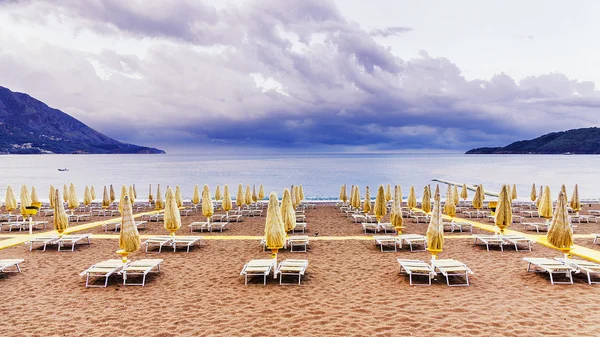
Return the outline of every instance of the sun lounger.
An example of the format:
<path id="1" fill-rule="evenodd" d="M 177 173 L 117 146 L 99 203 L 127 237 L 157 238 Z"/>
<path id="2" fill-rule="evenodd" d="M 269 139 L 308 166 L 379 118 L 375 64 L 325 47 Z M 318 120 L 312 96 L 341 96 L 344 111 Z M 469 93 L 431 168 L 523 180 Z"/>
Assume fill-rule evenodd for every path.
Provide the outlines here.
<path id="1" fill-rule="evenodd" d="M 296 225 L 292 231 L 293 232 L 301 231 L 302 233 L 306 233 L 305 232 L 307 228 L 307 223 L 303 222 L 298 223 L 297 221 Z"/>
<path id="2" fill-rule="evenodd" d="M 90 219 L 91 215 L 92 214 L 72 214 L 74 215 L 69 215 L 69 221 L 74 222 L 87 221 Z"/>
<path id="3" fill-rule="evenodd" d="M 128 263 L 124 263 L 119 259 L 115 259 L 113 260 L 108 260 L 100 262 L 83 271 L 79 276 L 86 276 L 86 287 L 106 287 L 110 276 L 120 271 Z M 90 279 L 95 277 L 104 277 L 105 279 L 104 285 L 90 285 Z"/>
<path id="4" fill-rule="evenodd" d="M 409 245 L 411 252 L 420 251 L 425 251 L 427 247 L 427 240 L 425 236 L 417 234 L 403 234 L 397 236 L 398 244 L 398 245 L 401 249 L 405 243 Z M 417 246 L 419 245 L 423 246 L 423 249 L 419 250 L 415 250 L 413 246 L 413 245 Z"/>
<path id="5" fill-rule="evenodd" d="M 226 217 L 226 221 L 229 222 L 239 222 L 243 221 L 243 216 L 240 214 L 235 215 L 237 214 L 231 215 L 230 213 L 230 215 Z"/>
<path id="6" fill-rule="evenodd" d="M 301 279 L 305 272 L 308 266 L 308 260 L 297 260 L 287 259 L 281 262 L 280 262 L 276 270 L 275 275 L 279 274 L 280 285 L 287 284 L 293 284 L 291 283 L 283 283 L 283 276 L 298 276 L 298 285 L 302 284 L 301 283 Z"/>
<path id="7" fill-rule="evenodd" d="M 291 236 L 287 238 L 287 244 L 290 248 L 291 253 L 292 252 L 307 252 L 307 248 L 309 244 L 309 237 L 307 236 Z M 295 247 L 300 247 L 303 249 L 301 250 L 297 250 L 299 249 L 294 250 Z"/>
<path id="8" fill-rule="evenodd" d="M 156 222 L 163 221 L 164 219 L 164 214 L 160 213 L 161 214 L 149 214 L 147 217 L 147 221 L 152 222 Z"/>
<path id="9" fill-rule="evenodd" d="M 25 243 L 29 245 L 29 250 L 32 251 L 33 245 L 35 243 L 39 243 L 43 244 L 43 251 L 45 251 L 48 244 L 55 244 L 59 237 L 58 235 L 54 235 L 50 234 L 51 235 L 45 235 L 37 236 Z"/>
<path id="10" fill-rule="evenodd" d="M 260 259 L 256 260 L 252 260 L 245 264 L 240 274 L 245 277 L 245 286 L 248 282 L 248 277 L 257 276 L 263 276 L 263 284 L 266 285 L 266 280 L 271 271 L 274 266 L 275 260 L 271 259 Z"/>
<path id="11" fill-rule="evenodd" d="M 523 258 L 528 263 L 527 272 L 547 272 L 550 276 L 551 284 L 573 284 L 572 274 L 576 269 L 559 261 L 551 259 L 545 258 Z M 554 281 L 554 275 L 565 275 L 569 280 L 568 282 L 562 281 Z"/>
<path id="12" fill-rule="evenodd" d="M 360 214 L 352 214 L 352 218 L 354 223 L 360 223 L 365 222 L 365 216 Z"/>
<path id="13" fill-rule="evenodd" d="M 460 232 L 464 232 L 467 231 L 471 232 L 473 231 L 473 227 L 471 223 L 467 222 L 453 222 L 452 225 L 452 232 L 454 232 L 457 228 Z"/>
<path id="14" fill-rule="evenodd" d="M 142 243 L 142 244 L 146 246 L 146 250 L 144 251 L 148 252 L 148 249 L 152 247 L 159 247 L 158 252 L 159 254 L 162 250 L 162 247 L 166 245 L 167 246 L 168 246 L 172 245 L 173 241 L 173 237 L 171 236 L 157 236 L 148 239 Z"/>
<path id="15" fill-rule="evenodd" d="M 209 227 L 208 226 L 208 222 L 193 222 L 189 225 L 190 229 L 190 232 L 192 232 L 199 229 L 202 233 L 205 229 L 206 230 L 208 231 Z"/>
<path id="16" fill-rule="evenodd" d="M 119 231 L 121 226 L 121 222 L 120 221 L 116 221 L 114 222 L 108 222 L 103 224 L 102 227 L 103 227 L 105 232 L 107 232 L 110 226 L 114 226 L 114 230 L 115 232 Z M 141 228 L 145 228 L 147 221 L 136 221 L 135 224 L 139 230 L 140 227 Z"/>
<path id="17" fill-rule="evenodd" d="M 361 224 L 362 226 L 363 231 L 365 234 L 370 231 L 375 233 L 378 231 L 378 227 L 377 223 L 369 223 L 365 222 Z"/>
<path id="18" fill-rule="evenodd" d="M 211 217 L 211 222 L 215 222 L 226 221 L 227 219 L 227 215 L 225 214 L 213 214 Z"/>
<path id="19" fill-rule="evenodd" d="M 560 258 L 556 258 L 556 260 L 563 263 L 576 269 L 576 273 L 585 273 L 589 284 L 600 284 L 600 279 L 597 278 L 600 277 L 600 264 L 593 262 L 585 260 L 568 259 Z M 596 278 L 595 280 L 591 279 L 593 274 Z"/>
<path id="20" fill-rule="evenodd" d="M 384 252 L 384 246 L 393 246 L 393 251 L 396 252 L 397 250 L 398 241 L 396 237 L 392 236 L 375 236 L 372 238 L 374 238 L 376 245 L 380 246 L 381 253 L 382 252 Z M 388 250 L 386 251 L 390 251 L 392 250 Z"/>
<path id="21" fill-rule="evenodd" d="M 63 235 L 61 239 L 60 237 L 56 242 L 58 246 L 58 251 L 61 251 L 61 249 L 65 244 L 71 246 L 71 251 L 74 251 L 74 248 L 76 244 L 81 244 L 79 243 L 88 241 L 87 242 L 88 245 L 91 244 L 91 234 L 74 234 L 70 235 Z"/>
<path id="22" fill-rule="evenodd" d="M 403 272 L 409 275 L 409 281 L 410 285 L 431 285 L 431 280 L 436 274 L 432 267 L 428 264 L 423 261 L 419 260 L 408 260 L 399 258 L 397 260 L 400 265 L 400 273 L 402 274 Z M 413 283 L 413 275 L 420 276 L 426 276 L 428 283 L 419 283 L 417 284 Z"/>
<path id="23" fill-rule="evenodd" d="M 504 239 L 500 236 L 496 235 L 473 235 L 474 239 L 474 244 L 478 244 L 478 242 L 480 242 L 486 246 L 487 251 L 489 251 L 489 246 L 491 245 L 495 245 L 500 247 L 501 251 L 503 251 L 503 246 L 505 243 Z"/>
<path id="24" fill-rule="evenodd" d="M 0 273 L 20 273 L 21 271 L 19 264 L 25 261 L 23 260 L 25 259 L 3 259 L 1 260 L 0 261 Z M 13 267 L 17 270 L 9 270 Z"/>
<path id="25" fill-rule="evenodd" d="M 228 222 L 218 222 L 216 223 L 210 223 L 208 226 L 209 231 L 212 232 L 218 230 L 220 231 L 218 232 L 223 232 L 223 228 L 224 230 L 228 224 Z"/>
<path id="26" fill-rule="evenodd" d="M 432 268 L 440 272 L 446 279 L 448 286 L 469 286 L 469 274 L 474 274 L 467 265 L 459 261 L 451 259 L 442 259 L 438 260 L 432 260 Z M 459 278 L 465 278 L 465 283 L 460 283 L 450 284 L 450 277 Z"/>
<path id="27" fill-rule="evenodd" d="M 175 236 L 172 245 L 175 252 L 177 248 L 177 246 L 184 246 L 187 248 L 187 252 L 189 252 L 191 247 L 195 246 L 197 244 L 201 241 L 202 237 L 198 236 Z"/>
<path id="28" fill-rule="evenodd" d="M 430 216 L 428 215 L 413 215 L 412 218 L 415 219 L 416 223 L 420 223 L 422 221 L 424 223 L 428 223 L 426 222 L 430 221 Z"/>
<path id="29" fill-rule="evenodd" d="M 296 221 L 300 222 L 304 222 L 306 218 L 306 216 L 304 215 L 296 215 Z"/>
<path id="30" fill-rule="evenodd" d="M 541 231 L 548 231 L 549 225 L 551 224 L 547 223 L 533 223 L 525 222 L 527 223 L 522 223 L 523 227 L 524 230 L 528 230 L 535 229 L 538 234 Z"/>
<path id="31" fill-rule="evenodd" d="M 533 210 L 529 211 L 521 211 L 522 216 L 527 217 L 531 217 L 531 218 L 535 217 L 539 217 L 539 214 L 537 210 Z"/>
<path id="32" fill-rule="evenodd" d="M 161 259 L 143 259 L 137 261 L 131 262 L 122 268 L 120 272 L 123 277 L 123 285 L 136 285 L 143 286 L 145 285 L 146 277 L 150 272 L 160 273 L 160 264 L 164 261 Z M 142 283 L 127 283 L 127 278 L 133 275 L 137 276 L 140 275 L 142 276 Z"/>
<path id="33" fill-rule="evenodd" d="M 527 244 L 527 247 L 530 252 L 532 250 L 532 246 L 531 246 L 534 241 L 525 237 L 525 236 L 518 235 L 514 235 L 510 234 L 512 235 L 503 235 L 502 237 L 506 242 L 514 245 L 516 251 L 519 251 L 518 243 L 523 243 Z"/>
<path id="34" fill-rule="evenodd" d="M 383 230 L 387 235 L 388 231 L 390 233 L 396 233 L 396 231 L 395 227 L 393 227 L 391 223 L 379 223 L 378 226 L 378 231 L 379 231 Z"/>

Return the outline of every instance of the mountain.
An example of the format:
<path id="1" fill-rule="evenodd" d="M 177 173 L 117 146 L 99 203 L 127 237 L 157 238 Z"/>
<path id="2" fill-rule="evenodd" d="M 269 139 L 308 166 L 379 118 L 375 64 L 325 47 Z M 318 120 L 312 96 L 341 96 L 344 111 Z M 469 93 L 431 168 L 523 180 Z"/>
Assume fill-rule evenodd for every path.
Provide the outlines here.
<path id="1" fill-rule="evenodd" d="M 119 142 L 98 132 L 60 110 L 51 108 L 42 102 L 24 93 L 13 92 L 6 88 L 0 86 L 0 154 L 39 154 L 43 153 L 74 154 L 165 154 L 162 150 Z"/>
<path id="2" fill-rule="evenodd" d="M 593 127 L 589 128 L 576 129 L 560 132 L 550 133 L 531 140 L 518 141 L 504 147 L 488 147 L 472 149 L 466 152 L 466 154 L 562 154 L 566 153 L 577 154 L 600 154 L 600 128 Z"/>

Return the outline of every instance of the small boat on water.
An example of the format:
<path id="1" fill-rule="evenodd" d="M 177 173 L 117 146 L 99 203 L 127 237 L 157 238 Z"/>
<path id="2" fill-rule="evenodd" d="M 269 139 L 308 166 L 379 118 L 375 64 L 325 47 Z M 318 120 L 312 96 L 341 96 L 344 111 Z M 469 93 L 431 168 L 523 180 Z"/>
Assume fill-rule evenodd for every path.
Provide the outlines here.
<path id="1" fill-rule="evenodd" d="M 69 171 L 68 168 L 61 168 L 63 169 L 59 168 L 58 171 L 62 172 Z"/>
<path id="2" fill-rule="evenodd" d="M 564 155 L 572 155 L 572 153 L 570 152 L 565 152 Z"/>

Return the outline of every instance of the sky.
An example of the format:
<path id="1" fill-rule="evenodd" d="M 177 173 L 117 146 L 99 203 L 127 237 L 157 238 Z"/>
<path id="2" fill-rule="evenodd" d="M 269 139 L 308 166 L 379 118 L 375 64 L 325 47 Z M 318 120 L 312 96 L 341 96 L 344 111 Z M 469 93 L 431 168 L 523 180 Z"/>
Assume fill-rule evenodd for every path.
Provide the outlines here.
<path id="1" fill-rule="evenodd" d="M 261 152 L 401 152 L 462 151 L 481 146 L 502 146 L 517 140 L 530 139 L 546 133 L 600 124 L 600 92 L 595 85 L 600 82 L 600 46 L 595 35 L 600 29 L 600 21 L 592 16 L 600 11 L 600 1 L 515 1 L 293 0 L 144 1 L 94 0 L 30 1 L 0 0 L 0 85 L 30 95 L 69 114 L 105 134 L 119 140 L 164 149 L 171 153 L 230 151 Z"/>

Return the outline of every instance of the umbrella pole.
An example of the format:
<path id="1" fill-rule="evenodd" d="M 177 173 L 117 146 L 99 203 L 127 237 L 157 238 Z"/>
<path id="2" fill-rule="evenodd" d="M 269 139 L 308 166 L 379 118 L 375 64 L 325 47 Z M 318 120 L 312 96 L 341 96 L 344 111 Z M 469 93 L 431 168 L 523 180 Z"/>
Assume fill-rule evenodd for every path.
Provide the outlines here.
<path id="1" fill-rule="evenodd" d="M 32 235 L 33 220 L 31 214 L 29 217 L 29 235 Z"/>

